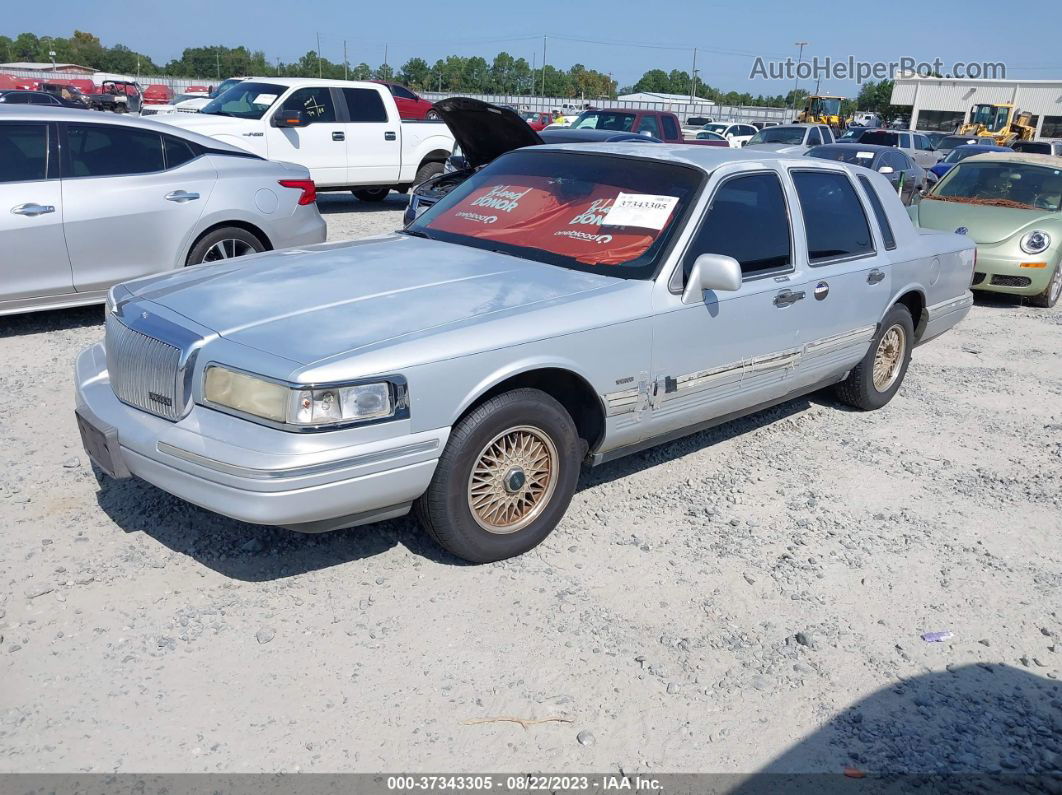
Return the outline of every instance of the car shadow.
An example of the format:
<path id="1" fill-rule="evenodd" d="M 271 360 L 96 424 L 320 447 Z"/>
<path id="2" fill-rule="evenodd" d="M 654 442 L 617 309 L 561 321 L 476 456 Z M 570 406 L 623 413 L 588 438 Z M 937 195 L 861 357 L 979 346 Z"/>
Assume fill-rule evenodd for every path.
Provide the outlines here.
<path id="1" fill-rule="evenodd" d="M 739 795 L 773 792 L 818 792 L 903 793 L 915 791 L 940 792 L 1062 792 L 1062 683 L 1006 664 L 992 662 L 950 666 L 946 670 L 899 678 L 895 684 L 880 689 L 836 714 L 824 726 L 768 762 L 763 768 L 725 791 Z M 905 653 L 902 646 L 922 642 L 916 635 L 896 646 L 897 653 Z M 934 655 L 943 666 L 949 651 L 943 646 Z M 1044 645 L 1053 647 L 1057 640 L 1044 636 Z"/>
<path id="2" fill-rule="evenodd" d="M 392 191 L 387 198 L 379 202 L 366 202 L 358 199 L 348 192 L 339 192 L 319 193 L 317 197 L 317 206 L 320 213 L 325 216 L 340 213 L 350 213 L 367 214 L 385 212 L 400 212 L 404 210 L 408 202 L 408 194 L 403 194 Z"/>
<path id="3" fill-rule="evenodd" d="M 8 338 L 95 326 L 102 326 L 104 322 L 103 304 L 90 306 L 25 313 L 16 315 L 0 316 L 0 338 Z"/>

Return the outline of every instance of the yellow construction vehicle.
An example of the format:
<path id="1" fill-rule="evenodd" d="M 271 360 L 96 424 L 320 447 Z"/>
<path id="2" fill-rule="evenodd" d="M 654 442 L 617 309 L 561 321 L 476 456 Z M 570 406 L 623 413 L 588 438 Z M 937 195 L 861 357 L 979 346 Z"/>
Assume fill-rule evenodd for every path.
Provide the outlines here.
<path id="1" fill-rule="evenodd" d="M 804 109 L 798 113 L 796 121 L 802 123 L 815 123 L 828 125 L 836 129 L 840 128 L 842 122 L 841 113 L 841 104 L 845 97 L 826 95 L 810 95 L 805 98 Z"/>
<path id="2" fill-rule="evenodd" d="M 975 137 L 993 137 L 997 145 L 1004 146 L 1020 140 L 1028 140 L 1035 137 L 1035 127 L 1030 124 L 1031 114 L 1027 112 L 1017 112 L 1012 104 L 1003 103 L 999 104 L 982 103 L 971 107 L 969 122 L 960 127 L 957 134 Z"/>

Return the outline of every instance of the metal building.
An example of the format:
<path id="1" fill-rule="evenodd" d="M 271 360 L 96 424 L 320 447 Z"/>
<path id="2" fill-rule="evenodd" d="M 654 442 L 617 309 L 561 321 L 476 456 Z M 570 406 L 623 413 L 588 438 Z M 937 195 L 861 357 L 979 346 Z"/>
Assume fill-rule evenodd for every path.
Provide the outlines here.
<path id="1" fill-rule="evenodd" d="M 952 131 L 959 125 L 968 121 L 971 107 L 979 103 L 1011 103 L 1020 111 L 1028 111 L 1037 130 L 1037 137 L 1062 138 L 1062 80 L 993 80 L 916 77 L 904 77 L 895 79 L 891 104 L 911 107 L 910 128 L 914 129 Z"/>

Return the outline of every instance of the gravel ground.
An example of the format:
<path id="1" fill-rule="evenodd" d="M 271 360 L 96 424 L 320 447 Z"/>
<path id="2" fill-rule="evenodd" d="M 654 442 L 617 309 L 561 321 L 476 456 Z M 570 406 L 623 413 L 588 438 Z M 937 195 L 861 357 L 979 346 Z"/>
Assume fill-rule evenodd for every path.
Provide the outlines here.
<path id="1" fill-rule="evenodd" d="M 517 771 L 829 771 L 1058 770 L 1062 753 L 1062 311 L 1029 308 L 1007 299 L 981 298 L 961 327 L 917 351 L 903 388 L 887 409 L 865 415 L 816 395 L 585 473 L 567 518 L 542 546 L 520 559 L 474 568 L 438 552 L 409 518 L 315 537 L 251 526 L 206 513 L 141 482 L 97 480 L 81 448 L 73 417 L 72 366 L 76 352 L 103 335 L 100 308 L 0 318 L 0 447 L 4 452 L 0 478 L 0 771 Z M 365 205 L 339 194 L 321 198 L 333 240 L 396 229 L 405 198 L 394 195 L 382 205 Z M 955 634 L 943 643 L 926 643 L 919 635 L 942 629 Z"/>

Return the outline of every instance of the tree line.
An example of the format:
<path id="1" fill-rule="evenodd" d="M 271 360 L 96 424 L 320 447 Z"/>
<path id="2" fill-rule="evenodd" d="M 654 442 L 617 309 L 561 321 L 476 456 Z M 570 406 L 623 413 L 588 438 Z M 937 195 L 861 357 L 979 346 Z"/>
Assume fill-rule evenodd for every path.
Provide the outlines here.
<path id="1" fill-rule="evenodd" d="M 28 61 L 49 62 L 53 51 L 56 63 L 74 63 L 108 72 L 193 78 L 214 82 L 232 76 L 315 76 L 333 78 L 396 80 L 416 90 L 470 93 L 555 96 L 593 100 L 642 91 L 696 96 L 727 105 L 782 107 L 800 106 L 808 92 L 803 89 L 776 95 L 721 90 L 681 70 L 650 69 L 633 85 L 619 87 L 610 75 L 578 63 L 565 70 L 551 65 L 533 69 L 526 59 L 501 51 L 490 61 L 480 56 L 467 57 L 452 55 L 429 64 L 424 58 L 412 57 L 398 68 L 386 63 L 373 67 L 366 63 L 335 63 L 311 50 L 294 62 L 270 61 L 262 50 L 217 45 L 185 48 L 180 58 L 162 64 L 124 45 L 104 46 L 97 36 L 78 30 L 69 38 L 22 33 L 15 37 L 0 36 L 0 62 Z M 886 111 L 892 87 L 891 81 L 866 84 L 851 109 Z"/>

